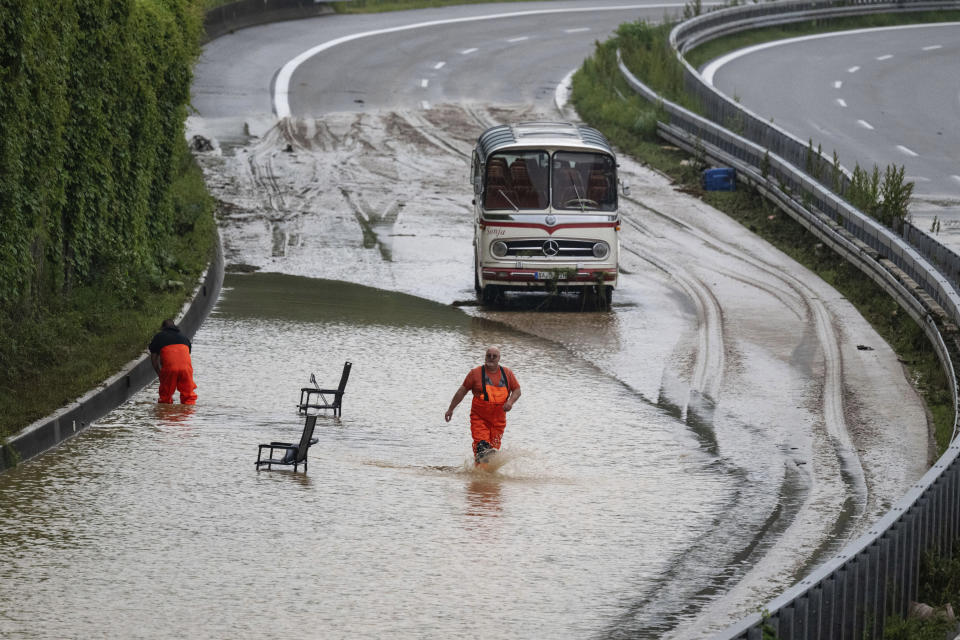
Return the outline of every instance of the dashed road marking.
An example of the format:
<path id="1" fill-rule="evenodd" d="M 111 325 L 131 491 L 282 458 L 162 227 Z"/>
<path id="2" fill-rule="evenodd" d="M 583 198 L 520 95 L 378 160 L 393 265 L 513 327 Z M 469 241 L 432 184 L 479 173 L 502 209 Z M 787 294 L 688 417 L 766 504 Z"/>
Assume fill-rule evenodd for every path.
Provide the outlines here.
<path id="1" fill-rule="evenodd" d="M 842 86 L 843 82 L 839 80 L 838 81 L 834 81 L 833 86 L 835 89 L 839 89 L 843 87 Z"/>
<path id="2" fill-rule="evenodd" d="M 905 154 L 916 158 L 919 154 L 910 149 L 905 146 L 901 145 L 896 145 L 896 148 Z"/>
<path id="3" fill-rule="evenodd" d="M 930 51 L 940 49 L 942 48 L 942 45 L 932 45 L 921 48 L 924 51 Z"/>
<path id="4" fill-rule="evenodd" d="M 960 175 L 955 175 L 955 174 L 950 176 L 953 180 L 959 183 L 960 183 Z"/>
<path id="5" fill-rule="evenodd" d="M 442 68 L 446 63 L 443 61 L 436 63 L 433 68 L 436 70 L 438 70 Z"/>
<path id="6" fill-rule="evenodd" d="M 863 120 L 858 120 L 857 122 L 860 126 L 869 130 L 874 130 L 874 127 L 867 122 Z"/>
<path id="7" fill-rule="evenodd" d="M 427 88 L 429 83 L 429 79 L 424 78 L 423 80 L 422 78 L 420 84 L 421 88 Z"/>
<path id="8" fill-rule="evenodd" d="M 512 43 L 518 42 L 525 41 L 529 39 L 529 36 L 519 36 L 521 37 L 512 38 L 507 40 L 507 42 Z"/>
<path id="9" fill-rule="evenodd" d="M 462 50 L 460 53 L 463 55 L 467 55 L 475 52 L 479 50 L 476 48 L 467 48 L 469 49 Z"/>
<path id="10" fill-rule="evenodd" d="M 849 73 L 854 73 L 858 71 L 861 67 L 859 66 L 854 66 L 847 69 L 848 74 Z"/>
<path id="11" fill-rule="evenodd" d="M 845 108 L 846 106 L 847 108 L 847 104 L 844 99 L 840 98 L 839 97 L 836 101 L 838 105 Z"/>
<path id="12" fill-rule="evenodd" d="M 589 31 L 590 29 L 586 27 L 581 27 L 583 28 L 573 28 L 564 30 L 564 32 L 569 34 L 582 32 Z"/>
<path id="13" fill-rule="evenodd" d="M 428 101 L 422 101 L 421 104 L 421 108 L 424 110 L 429 110 L 431 105 Z"/>
<path id="14" fill-rule="evenodd" d="M 884 54 L 886 55 L 882 55 L 875 58 L 878 61 L 882 61 L 887 60 L 893 58 L 893 54 Z"/>

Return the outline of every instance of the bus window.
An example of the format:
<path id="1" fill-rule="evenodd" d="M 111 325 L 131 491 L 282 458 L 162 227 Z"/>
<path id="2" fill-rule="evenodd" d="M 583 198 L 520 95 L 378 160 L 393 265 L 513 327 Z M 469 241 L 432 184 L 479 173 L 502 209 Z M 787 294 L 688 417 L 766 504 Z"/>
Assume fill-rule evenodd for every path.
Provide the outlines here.
<path id="1" fill-rule="evenodd" d="M 552 195 L 554 208 L 561 209 L 615 211 L 617 207 L 615 169 L 614 159 L 603 153 L 558 151 L 554 154 L 552 176 Z"/>
<path id="2" fill-rule="evenodd" d="M 527 209 L 546 209 L 549 203 L 548 184 L 548 168 L 549 154 L 544 150 L 514 150 L 509 153 L 495 154 L 488 159 L 486 172 L 484 206 L 488 209 L 500 208 Z"/>

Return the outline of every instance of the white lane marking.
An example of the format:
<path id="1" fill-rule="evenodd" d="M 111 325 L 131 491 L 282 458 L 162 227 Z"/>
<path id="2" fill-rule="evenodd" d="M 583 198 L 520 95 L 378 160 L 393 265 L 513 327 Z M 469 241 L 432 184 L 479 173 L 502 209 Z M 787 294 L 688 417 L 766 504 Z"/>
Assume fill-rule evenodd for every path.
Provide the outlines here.
<path id="1" fill-rule="evenodd" d="M 857 122 L 860 126 L 869 130 L 874 130 L 874 127 L 867 122 L 863 120 L 858 120 Z"/>
<path id="2" fill-rule="evenodd" d="M 858 66 L 853 66 L 847 69 L 848 74 L 849 73 L 855 73 L 862 67 Z"/>
<path id="3" fill-rule="evenodd" d="M 424 110 L 429 110 L 431 105 L 428 101 L 422 101 L 421 104 L 421 108 Z"/>
<path id="4" fill-rule="evenodd" d="M 901 145 L 896 145 L 896 148 L 905 154 L 916 158 L 919 154 L 918 154 L 905 146 Z"/>
<path id="5" fill-rule="evenodd" d="M 478 48 L 469 48 L 464 50 L 460 51 L 461 55 L 468 55 L 477 51 L 478 51 Z"/>
<path id="6" fill-rule="evenodd" d="M 587 27 L 583 27 L 581 28 L 577 28 L 565 29 L 564 32 L 569 34 L 589 31 L 591 29 Z"/>
<path id="7" fill-rule="evenodd" d="M 960 22 L 951 22 L 947 23 L 933 23 L 902 25 L 887 27 L 870 28 L 803 36 L 759 44 L 732 52 L 713 61 L 706 66 L 701 75 L 707 84 L 713 85 L 713 79 L 717 71 L 726 64 L 740 57 L 766 49 L 774 47 L 823 38 L 838 37 L 889 30 L 919 28 L 954 26 L 960 25 Z"/>
<path id="8" fill-rule="evenodd" d="M 422 78 L 420 84 L 421 88 L 427 88 L 429 83 L 429 79 L 424 78 L 423 80 Z"/>
<path id="9" fill-rule="evenodd" d="M 956 174 L 950 176 L 950 177 L 957 182 L 960 183 L 960 175 L 954 175 Z"/>
<path id="10" fill-rule="evenodd" d="M 882 55 L 875 58 L 878 61 L 882 61 L 887 60 L 893 58 L 893 54 L 884 54 L 886 55 Z"/>
<path id="11" fill-rule="evenodd" d="M 274 89 L 274 110 L 279 118 L 290 116 L 289 97 L 290 81 L 295 70 L 308 59 L 335 46 L 362 38 L 428 27 L 487 20 L 550 14 L 559 14 L 592 11 L 618 11 L 638 9 L 653 9 L 680 8 L 686 6 L 684 2 L 668 2 L 670 3 L 640 4 L 578 8 L 534 10 L 506 13 L 498 13 L 485 15 L 429 21 L 376 30 L 355 33 L 328 41 L 304 51 L 285 63 L 278 73 Z M 702 3 L 706 5 L 715 6 L 723 3 L 711 1 Z M 475 49 L 460 53 L 473 53 Z"/>
<path id="12" fill-rule="evenodd" d="M 942 45 L 932 45 L 921 48 L 924 51 L 930 51 L 940 49 L 942 48 Z"/>
<path id="13" fill-rule="evenodd" d="M 833 85 L 835 89 L 839 89 L 843 87 L 842 86 L 843 82 L 839 80 L 838 81 L 834 81 Z"/>
<path id="14" fill-rule="evenodd" d="M 522 36 L 520 37 L 512 38 L 507 40 L 507 42 L 512 43 L 524 41 L 529 39 L 529 37 L 527 36 Z"/>
<path id="15" fill-rule="evenodd" d="M 443 61 L 437 63 L 432 67 L 436 70 L 438 70 L 442 68 L 446 63 Z"/>
<path id="16" fill-rule="evenodd" d="M 836 101 L 839 106 L 846 108 L 847 104 L 844 99 L 840 98 L 839 97 Z"/>

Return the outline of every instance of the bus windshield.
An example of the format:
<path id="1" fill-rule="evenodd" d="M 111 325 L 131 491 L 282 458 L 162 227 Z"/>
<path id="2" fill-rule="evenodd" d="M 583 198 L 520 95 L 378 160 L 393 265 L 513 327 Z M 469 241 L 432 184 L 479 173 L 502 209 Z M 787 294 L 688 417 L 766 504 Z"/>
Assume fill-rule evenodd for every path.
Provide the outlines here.
<path id="1" fill-rule="evenodd" d="M 546 209 L 549 202 L 548 175 L 549 177 L 549 154 L 543 150 L 514 150 L 506 152 L 493 154 L 487 162 L 485 185 L 484 206 L 488 209 Z"/>
<path id="2" fill-rule="evenodd" d="M 616 170 L 613 158 L 603 153 L 559 151 L 553 155 L 552 172 L 552 197 L 553 207 L 557 209 L 615 211 L 617 206 L 616 179 Z"/>

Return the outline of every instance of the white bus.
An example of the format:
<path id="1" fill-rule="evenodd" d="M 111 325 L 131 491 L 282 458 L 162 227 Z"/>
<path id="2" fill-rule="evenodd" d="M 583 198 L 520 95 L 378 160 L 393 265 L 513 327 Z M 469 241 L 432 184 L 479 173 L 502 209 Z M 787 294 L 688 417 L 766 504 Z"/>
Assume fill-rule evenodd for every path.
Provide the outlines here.
<path id="1" fill-rule="evenodd" d="M 490 305 L 505 290 L 579 291 L 586 296 L 595 294 L 602 303 L 609 305 L 618 277 L 620 215 L 618 210 L 616 157 L 607 139 L 593 128 L 558 122 L 530 122 L 492 127 L 480 135 L 472 156 L 472 181 L 474 193 L 474 247 L 475 287 L 479 300 Z"/>

